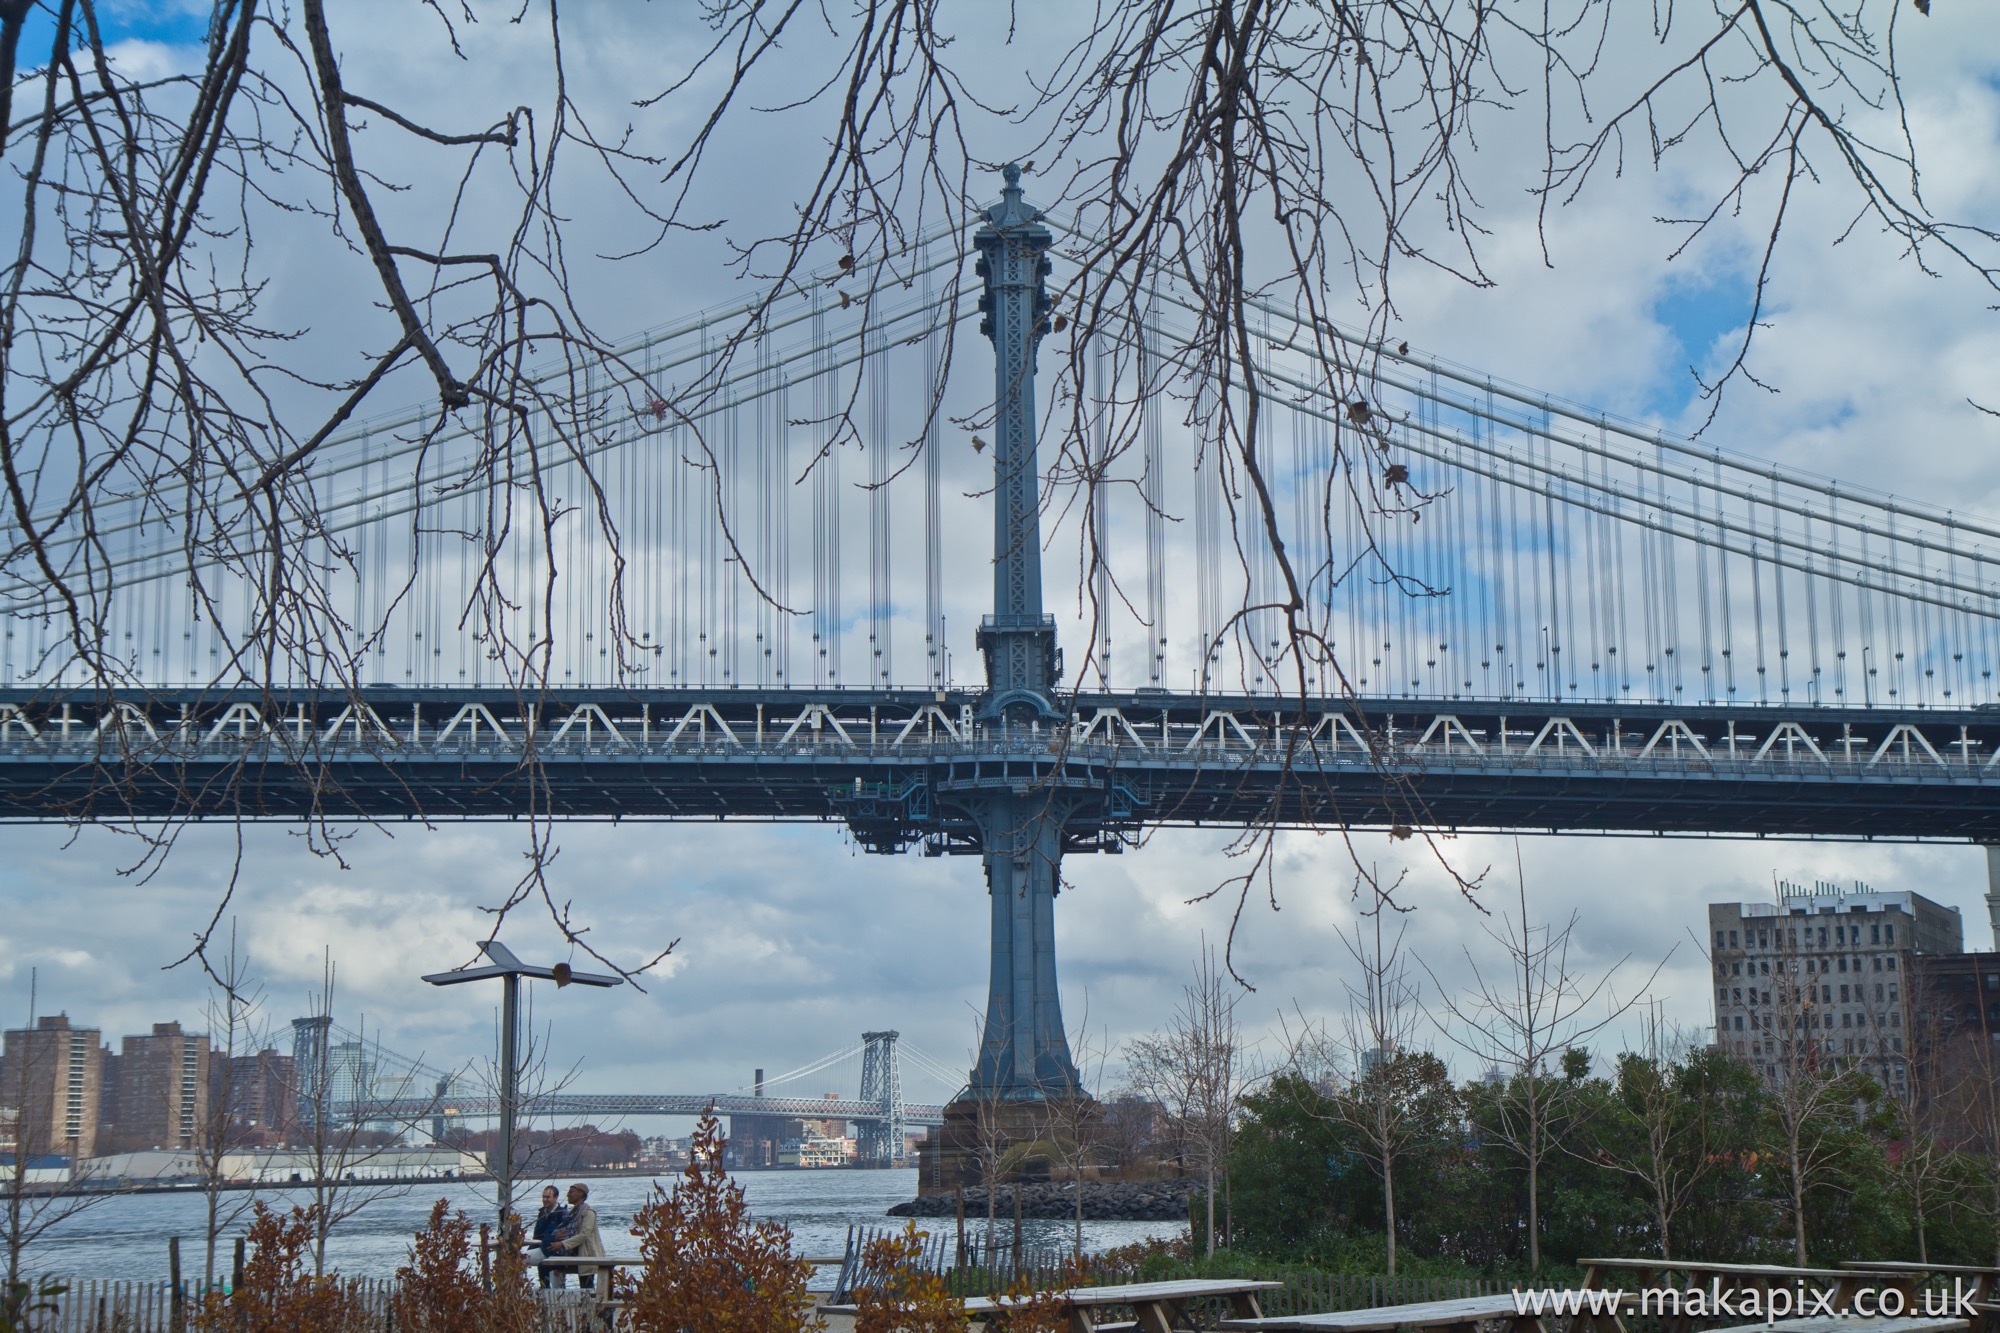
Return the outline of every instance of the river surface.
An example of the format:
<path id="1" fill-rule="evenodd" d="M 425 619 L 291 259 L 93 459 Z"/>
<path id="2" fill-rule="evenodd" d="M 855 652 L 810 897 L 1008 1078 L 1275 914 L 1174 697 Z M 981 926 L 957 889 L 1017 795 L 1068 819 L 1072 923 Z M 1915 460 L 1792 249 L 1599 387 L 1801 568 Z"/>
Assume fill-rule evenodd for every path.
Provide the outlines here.
<path id="1" fill-rule="evenodd" d="M 110 1197 L 61 1222 L 33 1245 L 27 1265 L 33 1272 L 96 1279 L 164 1279 L 168 1273 L 168 1237 L 180 1236 L 184 1274 L 201 1276 L 206 1238 L 204 1201 L 199 1195 L 157 1194 Z M 888 1207 L 916 1195 L 916 1170 L 823 1169 L 743 1172 L 737 1176 L 754 1219 L 785 1221 L 793 1230 L 795 1252 L 812 1256 L 840 1254 L 850 1225 L 901 1226 L 885 1215 Z M 366 1204 L 336 1227 L 329 1239 L 329 1266 L 349 1276 L 389 1277 L 406 1260 L 411 1234 L 423 1226 L 433 1203 L 442 1196 L 477 1220 L 492 1216 L 491 1186 L 445 1181 L 418 1187 L 355 1193 L 347 1200 Z M 629 1222 L 653 1186 L 647 1178 L 595 1178 L 588 1181 L 609 1254 L 637 1254 Z M 1178 1223 L 1085 1221 L 1084 1244 L 1089 1252 L 1184 1231 Z M 1029 1219 L 1022 1224 L 1024 1245 L 1070 1246 L 1074 1223 Z M 243 1210 L 218 1243 L 217 1269 L 227 1271 L 234 1238 L 247 1228 L 250 1193 L 225 1194 L 224 1208 Z M 309 1201 L 305 1195 L 274 1188 L 256 1195 L 277 1208 Z M 949 1232 L 956 1224 L 949 1219 L 918 1219 L 919 1229 Z M 1011 1243 L 1012 1217 L 1001 1219 L 1002 1244 Z M 527 1200 L 539 1197 L 539 1183 L 523 1188 Z M 984 1224 L 984 1216 L 968 1219 L 969 1235 Z"/>

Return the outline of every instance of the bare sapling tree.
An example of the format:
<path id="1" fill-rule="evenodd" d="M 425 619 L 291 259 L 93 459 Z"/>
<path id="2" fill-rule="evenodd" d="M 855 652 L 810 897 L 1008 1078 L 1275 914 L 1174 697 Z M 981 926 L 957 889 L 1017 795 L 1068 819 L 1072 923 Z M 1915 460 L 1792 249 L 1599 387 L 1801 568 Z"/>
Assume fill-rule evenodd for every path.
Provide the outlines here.
<path id="1" fill-rule="evenodd" d="M 371 1052 L 364 1034 L 336 1044 L 333 1017 L 335 966 L 329 955 L 324 967 L 322 987 L 314 1002 L 304 1049 L 295 1049 L 292 1096 L 296 1104 L 309 1176 L 303 1183 L 311 1194 L 312 1254 L 315 1275 L 325 1275 L 327 1241 L 334 1230 L 365 1209 L 387 1199 L 405 1196 L 411 1186 L 393 1177 L 381 1178 L 380 1168 L 404 1133 L 416 1129 L 440 1107 L 445 1090 L 390 1084 L 385 1090 L 374 1076 L 380 1061 L 379 1041 Z"/>
<path id="2" fill-rule="evenodd" d="M 1747 1058 L 1766 1084 L 1764 1142 L 1767 1157 L 1776 1161 L 1779 1189 L 1792 1224 L 1795 1264 L 1807 1266 L 1815 1195 L 1839 1187 L 1841 1157 L 1852 1149 L 1865 1117 L 1881 1107 L 1885 1079 L 1892 1079 L 1898 1062 L 1894 1047 L 1902 1042 L 1900 1012 L 1892 1029 L 1886 986 L 1877 998 L 1864 983 L 1839 983 L 1834 962 L 1811 937 L 1818 927 L 1781 913 L 1771 916 L 1772 957 L 1758 961 L 1761 1031 L 1753 1035 Z M 1835 987 L 1843 988 L 1840 1007 L 1835 1008 Z M 1854 956 L 1855 971 L 1860 971 L 1861 955 Z"/>
<path id="3" fill-rule="evenodd" d="M 1622 957 L 1593 979 L 1574 955 L 1578 917 L 1574 912 L 1561 926 L 1537 922 L 1530 913 L 1523 868 L 1517 843 L 1517 910 L 1483 929 L 1505 958 L 1505 971 L 1482 966 L 1467 948 L 1464 975 L 1471 980 L 1462 993 L 1443 985 L 1434 966 L 1424 963 L 1438 1001 L 1431 1019 L 1440 1032 L 1492 1073 L 1486 1099 L 1497 1144 L 1518 1161 L 1524 1176 L 1530 1271 L 1540 1271 L 1540 1191 L 1543 1166 L 1561 1147 L 1549 1131 L 1573 1099 L 1577 1080 L 1551 1068 L 1622 1017 L 1651 984 L 1664 960 L 1627 999 L 1619 1000 L 1611 986 L 1627 959 Z"/>
<path id="4" fill-rule="evenodd" d="M 250 975 L 248 962 L 237 946 L 235 926 L 232 921 L 228 951 L 213 970 L 216 978 L 207 1005 L 210 1069 L 206 1104 L 191 1150 L 204 1195 L 204 1287 L 215 1282 L 219 1239 L 251 1211 L 253 1195 L 232 1187 L 240 1180 L 231 1172 L 232 1160 L 246 1148 L 250 1133 L 241 1112 L 252 1082 L 262 1076 L 254 1058 L 267 1031 L 262 1021 L 262 987 Z"/>
<path id="5" fill-rule="evenodd" d="M 1610 1122 L 1589 1138 L 1591 1161 L 1633 1179 L 1644 1191 L 1652 1211 L 1662 1259 L 1671 1259 L 1675 1221 L 1721 1164 L 1714 1150 L 1724 1132 L 1722 1099 L 1729 1094 L 1710 1080 L 1712 1063 L 1694 1038 L 1667 1023 L 1658 1002 L 1646 1007 L 1641 1048 L 1619 1055 Z"/>
<path id="6" fill-rule="evenodd" d="M 95 1034 L 38 1024 L 38 969 L 31 969 L 27 1024 L 21 1029 L 8 1031 L 0 1064 L 0 1131 L 5 1175 L 0 1177 L 0 1247 L 4 1247 L 5 1283 L 0 1292 L 10 1313 L 32 1297 L 27 1270 L 29 1251 L 49 1232 L 110 1196 L 88 1188 L 91 1173 L 84 1161 L 92 1146 L 86 1138 L 91 1102 L 98 1097 Z M 49 1163 L 66 1158 L 65 1179 L 36 1179 L 52 1174 Z"/>
<path id="7" fill-rule="evenodd" d="M 561 1069 L 551 1064 L 550 1055 L 555 1049 L 551 1024 L 544 1024 L 539 1036 L 534 1031 L 534 987 L 524 985 L 522 1022 L 523 1040 L 518 1056 L 517 1106 L 518 1124 L 510 1158 L 514 1178 L 505 1184 L 515 1207 L 526 1206 L 522 1184 L 560 1169 L 559 1161 L 563 1150 L 562 1130 L 581 1127 L 583 1121 L 574 1118 L 565 1124 L 554 1112 L 555 1100 L 573 1084 L 581 1070 L 580 1059 Z M 487 1097 L 497 1106 L 503 1082 L 501 1064 L 504 1026 L 495 1014 L 494 1055 L 473 1075 Z M 449 1078 L 445 1084 L 429 1090 L 442 1099 L 451 1089 Z M 534 1127 L 539 1114 L 546 1127 L 538 1143 Z M 500 1129 L 496 1121 L 493 1142 L 497 1149 Z M 496 1208 L 501 1182 L 495 1179 Z"/>
<path id="8" fill-rule="evenodd" d="M 1246 1048 L 1236 1013 L 1241 988 L 1220 969 L 1213 947 L 1203 946 L 1178 1006 L 1163 1029 L 1126 1045 L 1128 1077 L 1165 1108 L 1184 1146 L 1184 1155 L 1204 1181 L 1206 1252 L 1212 1258 L 1216 1249 L 1216 1201 L 1218 1181 L 1226 1182 L 1225 1174 L 1234 1126 L 1243 1095 L 1255 1081 L 1250 1053 Z"/>
<path id="9" fill-rule="evenodd" d="M 971 1102 L 973 1118 L 971 1147 L 975 1176 L 985 1194 L 986 1213 L 981 1264 L 989 1268 L 996 1266 L 999 1249 L 997 1204 L 1001 1180 L 1010 1167 L 1017 1165 L 1010 1153 L 1018 1141 L 1008 1103 L 994 1082 L 979 1078 L 986 1019 L 976 1012 L 972 1015 L 972 1042 L 969 1052 L 970 1067 L 974 1072 L 965 1089 L 953 1102 Z"/>
<path id="10" fill-rule="evenodd" d="M 1046 1102 L 1049 1150 L 1072 1192 L 1075 1254 L 1080 1262 L 1083 1255 L 1083 1229 L 1087 1178 L 1101 1161 L 1104 1109 L 1095 1092 L 1102 1087 L 1104 1066 L 1110 1050 L 1107 1037 L 1091 1037 L 1088 996 L 1086 992 L 1080 1017 L 1068 1040 L 1078 1082 Z"/>
<path id="11" fill-rule="evenodd" d="M 1932 1228 L 1944 1211 L 1953 1205 L 1963 1184 L 1965 1163 L 1955 1148 L 1963 1123 L 1953 1112 L 1967 1104 L 1959 1086 L 1971 1071 L 1965 1062 L 1954 1059 L 1946 1020 L 1947 1006 L 1922 973 L 1913 972 L 1903 976 L 1904 1013 L 1891 1012 L 1888 1017 L 1899 1020 L 1908 1015 L 1905 1031 L 1888 1034 L 1892 1058 L 1881 1086 L 1900 1150 L 1889 1155 L 1889 1164 L 1913 1225 L 1917 1261 L 1928 1262 Z"/>
<path id="12" fill-rule="evenodd" d="M 1340 938 L 1359 970 L 1359 983 L 1343 980 L 1348 1006 L 1336 1033 L 1299 1015 L 1300 1032 L 1288 1041 L 1290 1063 L 1305 1085 L 1322 1087 L 1329 1095 L 1321 1105 L 1355 1134 L 1383 1189 L 1386 1269 L 1393 1277 L 1398 1263 L 1397 1168 L 1417 1146 L 1434 1141 L 1458 1112 L 1448 1072 L 1432 1051 L 1418 1048 L 1414 1039 L 1422 1021 L 1419 986 L 1411 974 L 1402 947 L 1406 922 L 1391 902 L 1390 887 L 1378 886 L 1372 876 L 1356 882 L 1368 884 L 1369 904 Z M 1384 929 L 1387 917 L 1394 917 L 1393 931 Z"/>
<path id="13" fill-rule="evenodd" d="M 1946 1037 L 1924 1055 L 1943 1071 L 1933 1077 L 1944 1102 L 1939 1109 L 1953 1127 L 1952 1146 L 1960 1150 L 1970 1171 L 1963 1202 L 1994 1234 L 1993 1262 L 2000 1266 L 2000 1053 L 1999 1026 L 1985 994 L 1973 1007 L 1977 1023 L 1955 1037 Z M 1983 979 L 1976 973 L 1972 982 L 1976 988 Z"/>

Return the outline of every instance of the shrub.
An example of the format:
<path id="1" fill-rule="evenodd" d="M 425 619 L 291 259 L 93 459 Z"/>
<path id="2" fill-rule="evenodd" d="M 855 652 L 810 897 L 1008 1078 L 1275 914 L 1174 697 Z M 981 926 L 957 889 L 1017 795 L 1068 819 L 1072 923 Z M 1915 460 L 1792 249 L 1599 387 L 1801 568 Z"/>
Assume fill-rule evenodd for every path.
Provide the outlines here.
<path id="1" fill-rule="evenodd" d="M 354 1287 L 333 1275 L 313 1275 L 308 1269 L 317 1215 L 316 1207 L 295 1207 L 283 1215 L 258 1201 L 247 1237 L 250 1250 L 241 1281 L 230 1293 L 208 1292 L 195 1312 L 194 1323 L 199 1333 L 364 1333 L 372 1324 Z"/>
<path id="2" fill-rule="evenodd" d="M 518 1246 L 503 1243 L 494 1252 L 489 1281 L 481 1281 L 472 1251 L 473 1224 L 463 1212 L 453 1213 L 443 1198 L 433 1206 L 426 1228 L 413 1238 L 409 1263 L 398 1269 L 394 1312 L 396 1327 L 409 1333 L 527 1333 L 536 1326 L 536 1308 L 524 1258 Z"/>
<path id="3" fill-rule="evenodd" d="M 656 1185 L 648 1202 L 637 1211 L 632 1228 L 645 1266 L 629 1288 L 628 1322 L 635 1333 L 799 1333 L 824 1326 L 813 1312 L 806 1285 L 813 1266 L 792 1254 L 790 1229 L 776 1222 L 750 1223 L 742 1191 L 721 1167 L 723 1139 L 715 1116 L 704 1115 L 695 1133 L 687 1167 L 670 1194 Z"/>
<path id="4" fill-rule="evenodd" d="M 858 1295 L 854 1333 L 960 1333 L 968 1327 L 962 1302 L 952 1293 L 943 1277 L 920 1264 L 927 1233 L 919 1231 L 911 1221 L 901 1234 L 871 1241 L 862 1251 L 864 1283 Z"/>

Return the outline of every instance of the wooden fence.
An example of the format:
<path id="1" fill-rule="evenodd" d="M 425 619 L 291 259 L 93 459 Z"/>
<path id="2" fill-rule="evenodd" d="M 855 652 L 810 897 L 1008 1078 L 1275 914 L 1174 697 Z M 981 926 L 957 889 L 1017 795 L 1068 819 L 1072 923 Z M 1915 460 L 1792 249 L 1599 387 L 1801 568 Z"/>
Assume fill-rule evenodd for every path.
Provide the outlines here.
<path id="1" fill-rule="evenodd" d="M 84 1280 L 70 1281 L 59 1294 L 32 1302 L 41 1308 L 32 1313 L 24 1326 L 35 1333 L 185 1333 L 200 1302 L 200 1283 L 184 1281 L 181 1301 L 177 1301 L 170 1281 L 112 1280 Z M 573 1288 L 557 1292 L 540 1291 L 541 1333 L 586 1333 L 600 1327 L 591 1318 L 596 1303 L 592 1295 Z M 354 1333 L 394 1333 L 389 1313 L 396 1285 L 392 1279 L 355 1279 L 344 1282 L 361 1310 L 360 1327 Z"/>
<path id="2" fill-rule="evenodd" d="M 956 1238 L 941 1228 L 925 1240 L 919 1266 L 944 1276 L 955 1295 L 984 1295 L 1007 1288 L 1023 1278 L 1032 1286 L 1044 1287 L 1066 1279 L 1071 1272 L 1068 1250 L 1024 1245 L 997 1234 L 991 1244 L 968 1235 L 962 1251 Z M 849 1225 L 833 1298 L 837 1303 L 851 1300 L 855 1292 L 870 1283 L 862 1263 L 865 1247 L 874 1241 L 902 1236 L 902 1228 Z"/>
<path id="3" fill-rule="evenodd" d="M 27 1325 L 37 1333 L 184 1333 L 200 1300 L 199 1283 L 187 1282 L 177 1303 L 170 1282 L 87 1280 L 70 1281 Z M 1260 1297 L 1266 1314 L 1282 1315 L 1450 1299 L 1505 1292 L 1509 1285 L 1490 1281 L 1389 1277 L 1301 1272 L 1284 1277 L 1284 1287 Z M 1066 1279 L 1072 1272 L 1065 1252 L 1024 1246 L 1017 1266 L 1011 1244 L 968 1256 L 960 1265 L 954 1239 L 942 1237 L 925 1244 L 924 1265 L 946 1276 L 957 1295 L 980 1295 L 1009 1286 L 1020 1276 L 1041 1287 Z M 594 1301 L 587 1293 L 570 1289 L 540 1293 L 543 1333 L 588 1333 Z M 354 1279 L 347 1283 L 363 1311 L 366 1330 L 393 1333 L 389 1313 L 395 1285 L 392 1279 Z M 860 1255 L 868 1242 L 896 1232 L 886 1229 L 851 1227 L 834 1297 L 849 1301 L 862 1282 Z M 1124 1279 L 1095 1272 L 1087 1261 L 1081 1281 L 1091 1285 Z"/>
<path id="4" fill-rule="evenodd" d="M 1081 1285 L 1107 1285 L 1131 1280 L 1129 1276 L 1105 1269 L 1087 1257 L 1079 1269 L 1068 1250 L 1019 1246 L 1005 1240 L 988 1246 L 969 1237 L 964 1249 L 941 1229 L 926 1240 L 920 1266 L 942 1275 L 955 1295 L 984 1295 L 1010 1287 L 1021 1277 L 1036 1288 L 1074 1281 Z M 1266 1314 L 1283 1315 L 1364 1308 L 1502 1294 L 1512 1289 L 1511 1283 L 1473 1279 L 1396 1277 L 1318 1272 L 1293 1272 L 1279 1278 L 1285 1286 L 1259 1297 Z M 847 1302 L 867 1281 L 860 1260 L 869 1242 L 901 1234 L 896 1228 L 850 1226 L 833 1299 Z"/>

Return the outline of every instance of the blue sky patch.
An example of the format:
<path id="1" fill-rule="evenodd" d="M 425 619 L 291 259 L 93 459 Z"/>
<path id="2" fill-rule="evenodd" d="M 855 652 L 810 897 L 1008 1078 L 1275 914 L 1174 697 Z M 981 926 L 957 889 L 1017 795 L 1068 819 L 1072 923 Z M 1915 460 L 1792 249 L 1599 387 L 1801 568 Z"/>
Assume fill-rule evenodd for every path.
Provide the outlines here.
<path id="1" fill-rule="evenodd" d="M 106 45 L 129 40 L 142 40 L 174 45 L 200 45 L 205 42 L 214 5 L 205 0 L 100 0 L 94 10 Z M 54 32 L 56 5 L 50 0 L 42 0 L 32 10 L 22 32 L 18 60 L 22 70 L 45 66 Z"/>
<path id="2" fill-rule="evenodd" d="M 1731 269 L 1695 280 L 1671 282 L 1654 303 L 1652 315 L 1673 337 L 1674 344 L 1646 406 L 1669 420 L 1681 413 L 1699 391 L 1688 369 L 1706 370 L 1719 340 L 1739 333 L 1750 312 L 1754 284 L 1747 274 Z"/>

